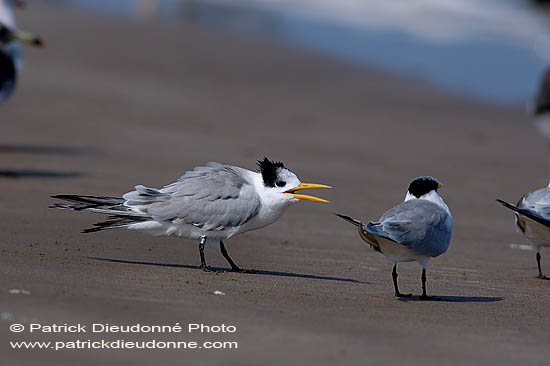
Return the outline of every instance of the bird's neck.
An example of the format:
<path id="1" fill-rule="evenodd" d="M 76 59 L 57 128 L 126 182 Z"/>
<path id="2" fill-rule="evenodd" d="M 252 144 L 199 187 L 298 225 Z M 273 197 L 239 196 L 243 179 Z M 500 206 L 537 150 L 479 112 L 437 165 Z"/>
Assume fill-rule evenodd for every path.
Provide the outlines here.
<path id="1" fill-rule="evenodd" d="M 272 210 L 281 211 L 293 203 L 293 201 L 290 196 L 286 199 L 281 193 L 265 187 L 263 181 L 262 175 L 260 173 L 249 171 L 249 179 L 254 186 L 263 206 Z"/>
<path id="2" fill-rule="evenodd" d="M 444 201 L 438 193 L 434 190 L 427 193 L 420 197 L 415 196 L 409 192 L 407 192 L 407 194 L 404 200 L 404 202 L 406 202 L 410 200 L 418 199 L 422 199 L 427 200 L 435 204 L 449 212 L 448 206 L 446 205 Z"/>

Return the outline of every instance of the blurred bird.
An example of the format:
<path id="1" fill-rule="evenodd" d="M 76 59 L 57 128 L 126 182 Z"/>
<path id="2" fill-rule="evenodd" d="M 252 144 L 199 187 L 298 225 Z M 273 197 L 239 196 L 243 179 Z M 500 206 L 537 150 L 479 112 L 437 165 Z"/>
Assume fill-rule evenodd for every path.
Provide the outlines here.
<path id="1" fill-rule="evenodd" d="M 521 198 L 516 206 L 497 198 L 498 202 L 515 212 L 515 219 L 516 229 L 522 233 L 529 242 L 537 248 L 536 259 L 539 273 L 538 278 L 548 280 L 550 278 L 543 275 L 540 262 L 541 258 L 540 251 L 541 247 L 550 247 L 550 182 L 547 187 L 539 189 L 525 195 Z"/>
<path id="2" fill-rule="evenodd" d="M 537 129 L 545 138 L 550 139 L 550 67 L 548 67 L 545 72 L 540 85 L 538 94 L 535 101 L 534 112 L 534 122 Z"/>
<path id="3" fill-rule="evenodd" d="M 36 46 L 43 46 L 42 40 L 34 34 L 19 30 L 16 27 L 13 11 L 13 6 L 21 6 L 24 2 L 13 0 L 0 0 L 0 103 L 12 93 L 16 83 L 17 77 L 21 70 L 21 59 L 20 42 Z"/>
<path id="4" fill-rule="evenodd" d="M 398 288 L 397 275 L 397 263 L 416 261 L 422 265 L 422 294 L 419 299 L 429 299 L 426 293 L 426 269 L 429 259 L 443 254 L 449 247 L 452 229 L 452 217 L 449 209 L 438 193 L 438 189 L 442 186 L 435 178 L 425 176 L 417 178 L 410 183 L 404 202 L 385 212 L 377 222 L 370 222 L 366 225 L 348 216 L 337 214 L 336 215 L 358 227 L 360 237 L 369 244 L 371 248 L 383 254 L 388 260 L 394 264 L 392 274 L 393 281 L 396 297 L 410 297 L 412 294 L 401 294 Z"/>
<path id="5" fill-rule="evenodd" d="M 206 243 L 219 244 L 221 253 L 231 266 L 232 271 L 243 272 L 229 257 L 223 241 L 241 233 L 264 227 L 276 221 L 287 207 L 301 199 L 322 202 L 329 202 L 321 198 L 295 193 L 301 190 L 311 188 L 332 188 L 323 184 L 302 183 L 294 173 L 289 170 L 280 162 L 274 162 L 266 158 L 258 162 L 259 173 L 238 167 L 212 162 L 185 173 L 179 180 L 160 189 L 150 188 L 140 185 L 136 186 L 134 191 L 129 192 L 120 197 L 87 196 L 75 195 L 56 195 L 51 197 L 68 201 L 76 202 L 76 204 L 56 204 L 51 208 L 69 209 L 80 211 L 88 211 L 111 215 L 108 220 L 93 225 L 96 227 L 82 231 L 86 233 L 122 227 L 158 236 L 176 236 L 199 240 L 200 268 L 210 270 L 206 263 L 204 255 L 204 247 Z"/>

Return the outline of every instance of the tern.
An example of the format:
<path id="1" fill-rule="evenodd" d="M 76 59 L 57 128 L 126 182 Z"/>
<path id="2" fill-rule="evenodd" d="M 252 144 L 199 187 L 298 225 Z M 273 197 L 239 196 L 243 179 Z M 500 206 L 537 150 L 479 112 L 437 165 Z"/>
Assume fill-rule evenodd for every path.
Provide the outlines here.
<path id="1" fill-rule="evenodd" d="M 43 42 L 40 37 L 28 32 L 17 29 L 13 12 L 13 7 L 22 5 L 22 1 L 12 0 L 0 0 L 0 103 L 12 94 L 15 87 L 17 77 L 21 70 L 21 58 L 20 43 L 24 43 L 36 46 L 42 46 Z"/>
<path id="2" fill-rule="evenodd" d="M 541 247 L 550 247 L 550 182 L 547 187 L 536 190 L 523 196 L 516 206 L 500 199 L 496 200 L 507 208 L 515 211 L 515 222 L 517 231 L 520 231 L 529 242 L 537 248 L 536 259 L 539 273 L 538 278 L 549 280 L 550 278 L 543 275 L 540 262 L 541 258 L 540 251 Z"/>
<path id="3" fill-rule="evenodd" d="M 94 212 L 110 215 L 108 220 L 94 224 L 93 228 L 83 230 L 84 234 L 108 229 L 123 228 L 139 231 L 156 236 L 175 236 L 198 240 L 201 263 L 200 268 L 209 271 L 204 255 L 205 244 L 219 245 L 221 253 L 230 265 L 232 271 L 243 272 L 233 261 L 228 254 L 223 241 L 239 234 L 264 227 L 276 221 L 287 207 L 301 200 L 324 202 L 328 201 L 312 196 L 296 193 L 301 190 L 313 188 L 332 188 L 328 185 L 301 182 L 298 177 L 281 163 L 265 158 L 258 162 L 259 172 L 253 171 L 238 167 L 211 162 L 188 171 L 175 182 L 160 189 L 150 188 L 140 185 L 135 186 L 135 190 L 118 197 L 71 195 L 56 195 L 51 197 L 77 203 L 75 204 L 56 204 L 49 207 Z"/>
<path id="4" fill-rule="evenodd" d="M 397 279 L 397 263 L 402 262 L 408 262 L 417 261 L 422 267 L 422 294 L 419 299 L 429 299 L 426 293 L 426 269 L 429 259 L 440 255 L 447 251 L 450 243 L 452 230 L 452 218 L 450 210 L 438 193 L 438 189 L 443 186 L 434 177 L 425 176 L 417 178 L 410 183 L 404 202 L 386 211 L 377 222 L 370 222 L 366 225 L 348 216 L 335 214 L 341 218 L 357 226 L 361 239 L 368 243 L 372 249 L 383 254 L 393 265 L 392 277 L 396 297 L 409 297 L 413 294 L 403 294 L 399 291 Z"/>
<path id="5" fill-rule="evenodd" d="M 533 110 L 534 118 L 534 122 L 537 129 L 541 135 L 550 140 L 550 67 L 548 67 L 545 72 L 541 81 L 539 88 L 538 94 L 535 101 Z"/>

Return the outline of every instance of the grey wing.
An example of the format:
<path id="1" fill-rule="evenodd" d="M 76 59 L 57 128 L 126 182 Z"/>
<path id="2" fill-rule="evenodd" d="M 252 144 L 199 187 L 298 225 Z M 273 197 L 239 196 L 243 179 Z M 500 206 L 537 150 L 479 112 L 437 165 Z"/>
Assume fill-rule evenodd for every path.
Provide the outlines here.
<path id="1" fill-rule="evenodd" d="M 519 208 L 531 210 L 533 211 L 543 218 L 550 220 L 550 188 L 546 187 L 535 191 L 526 195 L 522 197 L 518 203 L 517 207 Z"/>
<path id="2" fill-rule="evenodd" d="M 546 227 L 550 229 L 550 219 L 545 218 L 538 212 L 531 208 L 523 202 L 524 198 L 523 197 L 517 205 L 523 207 L 517 207 L 507 202 L 497 198 L 497 201 L 507 208 L 513 210 L 516 214 L 516 225 L 521 231 L 525 233 L 526 229 L 525 219 L 528 219 Z"/>
<path id="3" fill-rule="evenodd" d="M 400 204 L 387 211 L 376 223 L 372 222 L 363 228 L 369 233 L 380 236 L 406 246 L 417 254 L 435 257 L 445 252 L 449 246 L 452 229 L 452 219 L 448 212 L 434 203 L 424 200 L 411 200 Z"/>
<path id="4" fill-rule="evenodd" d="M 126 205 L 133 205 L 140 210 L 144 211 L 156 220 L 192 224 L 206 231 L 217 230 L 222 230 L 244 224 L 257 214 L 261 205 L 260 200 L 252 185 L 242 176 L 245 170 L 240 168 L 216 163 L 208 163 L 208 164 L 187 172 L 177 181 L 159 190 L 149 189 L 139 186 L 134 191 L 123 196 L 127 201 Z M 143 199 L 150 199 L 150 202 L 144 202 Z M 136 195 L 141 192 L 145 197 Z"/>

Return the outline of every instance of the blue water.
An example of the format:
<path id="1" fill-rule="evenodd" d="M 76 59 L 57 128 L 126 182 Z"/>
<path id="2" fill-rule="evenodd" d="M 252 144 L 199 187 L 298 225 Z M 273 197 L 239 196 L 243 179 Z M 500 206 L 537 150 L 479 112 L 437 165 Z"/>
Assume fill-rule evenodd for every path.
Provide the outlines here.
<path id="1" fill-rule="evenodd" d="M 428 39 L 410 34 L 396 28 L 362 28 L 343 22 L 328 21 L 278 5 L 260 3 L 239 6 L 197 1 L 161 0 L 154 15 L 161 21 L 178 21 L 189 22 L 245 36 L 277 41 L 294 46 L 311 49 L 326 55 L 396 73 L 424 81 L 462 95 L 492 102 L 510 104 L 522 104 L 532 99 L 536 92 L 545 63 L 534 54 L 532 43 L 506 39 L 468 38 L 459 40 L 445 41 Z M 124 16 L 144 16 L 136 0 L 69 0 L 71 4 L 83 8 Z"/>
<path id="2" fill-rule="evenodd" d="M 496 102 L 509 103 L 520 103 L 529 100 L 535 93 L 544 65 L 534 54 L 531 47 L 524 47 L 503 42 L 476 40 L 455 41 L 451 43 L 431 42 L 394 30 L 378 30 L 360 31 L 344 25 L 327 24 L 311 21 L 306 24 L 295 18 L 284 29 L 284 39 L 292 43 L 314 48 L 345 59 L 359 62 L 427 81 L 458 93 Z"/>

